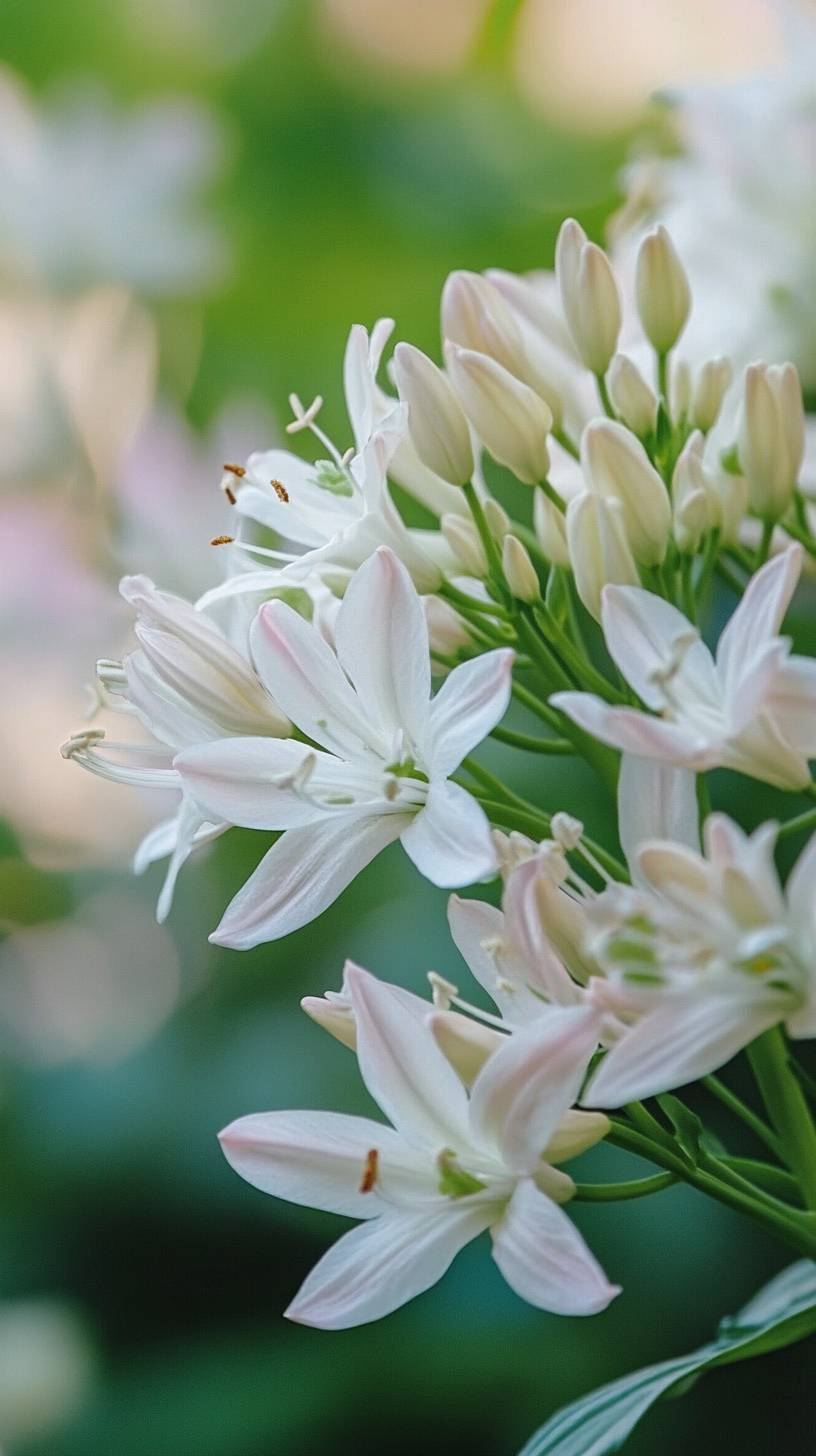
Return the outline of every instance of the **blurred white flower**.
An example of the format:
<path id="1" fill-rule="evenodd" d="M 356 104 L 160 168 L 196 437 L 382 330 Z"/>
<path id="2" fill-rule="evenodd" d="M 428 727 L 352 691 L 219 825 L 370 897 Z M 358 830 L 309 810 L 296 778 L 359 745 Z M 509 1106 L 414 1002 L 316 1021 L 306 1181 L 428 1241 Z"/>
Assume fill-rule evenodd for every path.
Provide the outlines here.
<path id="1" fill-rule="evenodd" d="M 48 1435 L 77 1411 L 90 1388 L 94 1370 L 94 1356 L 86 1330 L 78 1317 L 68 1306 L 53 1300 L 40 1299 L 0 1303 L 0 1440 L 14 1446 Z"/>

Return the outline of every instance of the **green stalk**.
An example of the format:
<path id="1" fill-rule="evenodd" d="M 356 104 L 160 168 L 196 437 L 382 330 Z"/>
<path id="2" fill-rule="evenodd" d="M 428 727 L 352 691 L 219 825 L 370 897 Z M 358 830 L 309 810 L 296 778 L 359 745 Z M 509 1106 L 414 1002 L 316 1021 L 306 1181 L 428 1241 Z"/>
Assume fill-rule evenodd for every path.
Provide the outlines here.
<path id="1" fill-rule="evenodd" d="M 767 1124 L 717 1077 L 710 1075 L 702 1078 L 702 1085 L 747 1126 L 762 1143 L 776 1156 L 780 1156 L 780 1144 L 778 1138 Z"/>
<path id="2" fill-rule="evenodd" d="M 462 487 L 487 560 L 490 575 L 508 608 L 512 603 L 512 598 L 508 592 L 504 578 L 501 557 L 498 546 L 489 526 L 480 500 L 472 482 L 468 482 Z"/>
<path id="3" fill-rule="evenodd" d="M 564 738 L 554 738 L 544 739 L 513 730 L 501 727 L 493 728 L 490 736 L 498 741 L 519 749 L 537 754 L 574 756 L 575 748 L 573 744 Z"/>
<path id="4" fill-rule="evenodd" d="M 772 1123 L 779 1135 L 785 1159 L 798 1180 L 808 1209 L 816 1211 L 816 1131 L 800 1084 L 787 1065 L 787 1049 L 782 1028 L 775 1026 L 766 1031 L 747 1048 L 748 1056 Z"/>
<path id="5" fill-rule="evenodd" d="M 673 1172 L 664 1172 L 642 1178 L 619 1183 L 597 1184 L 577 1183 L 574 1198 L 580 1201 L 605 1202 L 626 1200 L 648 1196 L 674 1184 L 679 1180 Z"/>

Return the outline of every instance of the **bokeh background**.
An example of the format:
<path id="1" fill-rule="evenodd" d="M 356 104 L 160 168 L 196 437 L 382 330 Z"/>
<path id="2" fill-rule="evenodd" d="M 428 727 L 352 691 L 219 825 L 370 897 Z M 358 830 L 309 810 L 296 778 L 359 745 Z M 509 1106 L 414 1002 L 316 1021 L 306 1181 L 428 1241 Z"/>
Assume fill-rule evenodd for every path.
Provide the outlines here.
<path id="1" fill-rule="evenodd" d="M 298 997 L 337 986 L 346 955 L 419 990 L 429 968 L 464 977 L 445 930 L 445 895 L 422 882 L 398 851 L 384 855 L 321 920 L 283 943 L 240 955 L 208 946 L 207 931 L 258 855 L 258 836 L 235 831 L 186 868 L 168 926 L 153 922 L 159 872 L 133 879 L 128 857 L 162 805 L 88 776 L 58 757 L 57 744 L 88 717 L 95 658 L 121 654 L 129 629 L 115 589 L 123 570 L 147 570 L 159 584 L 195 597 L 214 572 L 208 539 L 221 528 L 220 462 L 281 441 L 289 390 L 325 396 L 329 432 L 346 441 L 339 365 L 348 325 L 393 314 L 400 335 L 436 351 L 440 286 L 451 267 L 549 267 L 560 218 L 573 212 L 596 237 L 621 199 L 618 174 L 635 141 L 661 134 L 651 92 L 702 75 L 738 76 L 773 56 L 775 13 L 764 0 L 493 0 L 70 0 L 8 0 L 0 14 L 0 648 L 2 655 L 0 837 L 0 1446 L 5 1456 L 309 1456 L 319 1453 L 444 1451 L 509 1456 L 559 1404 L 624 1371 L 693 1347 L 785 1262 L 784 1254 L 735 1217 L 681 1189 L 624 1209 L 580 1208 L 578 1219 L 624 1296 L 594 1321 L 551 1319 L 521 1304 L 502 1283 L 481 1241 L 466 1251 L 440 1286 L 381 1325 L 331 1335 L 288 1325 L 280 1311 L 341 1222 L 272 1202 L 231 1175 L 216 1146 L 215 1132 L 240 1113 L 285 1105 L 367 1110 L 350 1055 L 301 1015 Z M 812 1348 L 800 1346 L 757 1366 L 726 1369 L 653 1416 L 628 1446 L 632 1453 L 731 1450 L 789 1456 L 812 1450 Z M 611 836 L 610 812 L 579 768 L 519 765 L 495 756 L 547 808 L 577 807 L 599 837 Z M 592 1177 L 618 1170 L 614 1152 L 596 1151 Z"/>

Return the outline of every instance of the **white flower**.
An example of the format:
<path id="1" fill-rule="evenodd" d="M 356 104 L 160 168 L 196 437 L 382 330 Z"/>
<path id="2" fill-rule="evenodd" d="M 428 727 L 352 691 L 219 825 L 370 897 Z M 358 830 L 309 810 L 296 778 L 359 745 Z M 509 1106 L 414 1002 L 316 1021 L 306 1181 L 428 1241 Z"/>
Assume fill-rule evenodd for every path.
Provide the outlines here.
<path id="1" fill-rule="evenodd" d="M 495 460 L 507 467 L 523 482 L 533 485 L 545 479 L 549 471 L 547 436 L 553 424 L 550 409 L 538 394 L 488 355 L 450 344 L 446 348 L 447 364 L 455 391 L 475 431 Z"/>
<path id="2" fill-rule="evenodd" d="M 431 700 L 428 634 L 421 602 L 404 567 L 390 550 L 381 546 L 353 576 L 336 619 L 336 657 L 313 628 L 281 601 L 265 604 L 252 629 L 253 660 L 262 682 L 273 686 L 276 700 L 311 742 L 250 737 L 192 747 L 175 759 L 185 787 L 206 818 L 260 829 L 285 831 L 228 909 L 213 939 L 241 949 L 285 934 L 317 916 L 386 845 L 399 837 L 419 870 L 438 885 L 455 886 L 488 877 L 497 867 L 488 822 L 477 802 L 449 778 L 465 756 L 488 734 L 504 713 L 509 699 L 512 652 L 495 650 L 455 668 Z"/>
<path id="3" fill-rule="evenodd" d="M 345 1328 L 383 1317 L 438 1281 L 462 1247 L 488 1228 L 492 1234 L 494 1258 L 510 1286 L 526 1301 L 555 1313 L 586 1315 L 601 1311 L 617 1293 L 559 1205 L 574 1193 L 573 1181 L 548 1161 L 548 1157 L 570 1158 L 604 1133 L 596 1124 L 588 1132 L 573 1123 L 564 1136 L 561 1126 L 579 1090 L 596 1041 L 596 1014 L 589 1008 L 554 1011 L 511 1039 L 488 1059 L 468 1094 L 427 1026 L 404 1004 L 403 994 L 350 965 L 344 982 L 355 1014 L 358 1063 L 366 1086 L 394 1127 L 368 1119 L 321 1112 L 274 1112 L 241 1118 L 220 1135 L 230 1165 L 255 1186 L 281 1198 L 364 1220 L 322 1257 L 285 1313 L 293 1320 L 323 1328 Z"/>
<path id="4" fill-rule="evenodd" d="M 602 595 L 601 619 L 607 647 L 616 664 L 650 712 L 610 705 L 590 693 L 562 692 L 550 700 L 589 733 L 618 749 L 700 771 L 723 765 L 784 788 L 803 788 L 811 779 L 807 760 L 816 753 L 816 664 L 808 658 L 790 655 L 790 643 L 777 635 L 801 571 L 802 549 L 794 544 L 765 565 L 753 578 L 719 641 L 715 658 L 700 639 L 697 630 L 673 605 L 637 587 L 606 587 Z"/>
<path id="5" fill-rule="evenodd" d="M 590 912 L 598 927 L 594 945 L 607 979 L 590 984 L 590 999 L 633 1022 L 603 1059 L 583 1098 L 589 1106 L 612 1107 L 688 1083 L 717 1069 L 769 1027 L 783 1020 L 791 1037 L 816 1036 L 816 838 L 803 850 L 783 893 L 773 859 L 777 826 L 767 823 L 748 836 L 726 816 L 715 813 L 705 823 L 705 854 L 672 841 L 653 840 L 642 843 L 636 857 L 637 888 L 610 885 Z"/>
<path id="6" fill-rule="evenodd" d="M 565 317 L 576 348 L 587 369 L 598 375 L 604 375 L 616 350 L 622 322 L 621 298 L 618 284 L 606 254 L 596 244 L 589 242 L 582 228 L 573 218 L 563 222 L 557 241 L 555 265 Z"/>
<path id="7" fill-rule="evenodd" d="M 671 505 L 666 487 L 648 457 L 642 444 L 628 429 L 614 421 L 602 419 L 591 422 L 584 430 L 581 441 L 581 460 L 588 487 L 603 497 L 619 502 L 630 546 L 636 559 L 647 566 L 661 563 L 665 555 L 671 526 Z"/>
<path id="8" fill-rule="evenodd" d="M 659 355 L 665 355 L 673 348 L 685 326 L 691 306 L 691 295 L 686 274 L 671 238 L 665 227 L 658 225 L 642 239 L 637 257 L 635 286 L 638 313 L 646 335 Z"/>

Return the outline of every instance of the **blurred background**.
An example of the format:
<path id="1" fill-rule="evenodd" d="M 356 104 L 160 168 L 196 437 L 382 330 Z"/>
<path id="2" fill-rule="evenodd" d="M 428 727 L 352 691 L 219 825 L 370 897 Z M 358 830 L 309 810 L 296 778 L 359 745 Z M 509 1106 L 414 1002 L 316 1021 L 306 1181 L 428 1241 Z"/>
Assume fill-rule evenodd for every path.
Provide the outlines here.
<path id="1" fill-rule="evenodd" d="M 534 1427 L 563 1402 L 634 1367 L 692 1348 L 786 1261 L 783 1253 L 728 1213 L 682 1189 L 622 1210 L 579 1209 L 578 1219 L 624 1296 L 594 1321 L 553 1320 L 519 1303 L 502 1282 L 482 1241 L 466 1251 L 440 1286 L 381 1325 L 330 1335 L 287 1324 L 280 1312 L 341 1223 L 264 1198 L 228 1171 L 214 1134 L 238 1114 L 284 1105 L 368 1110 L 349 1054 L 301 1015 L 298 997 L 337 986 L 346 955 L 420 991 L 428 968 L 465 981 L 445 928 L 445 895 L 421 881 L 398 850 L 384 855 L 321 920 L 283 943 L 240 954 L 208 946 L 207 931 L 258 856 L 258 836 L 234 831 L 187 866 L 168 925 L 153 920 L 160 871 L 132 878 L 131 853 L 163 805 L 89 776 L 58 758 L 58 743 L 89 716 L 95 658 L 121 655 L 129 628 L 115 588 L 123 571 L 145 570 L 162 586 L 194 597 L 213 577 L 209 539 L 221 529 L 220 462 L 281 442 L 288 391 L 325 395 L 328 432 L 346 442 L 340 364 L 348 325 L 393 314 L 398 335 L 437 351 L 439 289 L 452 267 L 549 268 L 559 221 L 572 213 L 598 238 L 622 200 L 621 168 L 635 155 L 678 150 L 654 91 L 788 68 L 780 7 L 764 0 L 309 0 L 31 0 L 2 7 L 0 91 L 0 646 L 2 657 L 0 816 L 0 1447 L 5 1456 L 298 1456 L 381 1449 L 513 1456 Z M 709 1451 L 727 1434 L 733 1450 L 791 1456 L 811 1450 L 812 1348 L 804 1345 L 764 1363 L 724 1370 L 654 1416 L 626 1447 L 634 1453 Z M 568 805 L 609 841 L 611 815 L 582 771 L 555 761 L 524 780 L 525 792 L 551 809 Z M 812 253 L 804 166 L 785 195 L 751 193 L 751 203 Z M 740 168 L 756 155 L 732 123 L 723 132 Z M 597 1150 L 591 1177 L 619 1172 L 614 1152 Z M 745 231 L 709 235 L 740 257 Z M 791 303 L 793 261 L 774 298 Z M 507 773 L 530 771 L 495 754 Z"/>

